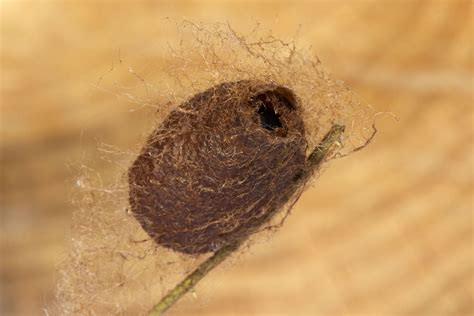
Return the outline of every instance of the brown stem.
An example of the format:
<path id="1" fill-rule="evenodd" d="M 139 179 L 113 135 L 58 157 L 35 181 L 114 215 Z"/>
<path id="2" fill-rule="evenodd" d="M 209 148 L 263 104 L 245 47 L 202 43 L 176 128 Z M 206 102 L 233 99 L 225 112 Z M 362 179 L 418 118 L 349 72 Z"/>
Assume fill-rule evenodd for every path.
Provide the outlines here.
<path id="1" fill-rule="evenodd" d="M 166 311 L 184 295 L 188 292 L 205 276 L 213 269 L 239 248 L 246 238 L 242 239 L 224 246 L 218 250 L 210 257 L 201 263 L 192 273 L 187 276 L 169 292 L 149 311 L 148 316 L 156 316 L 161 315 Z M 340 142 L 341 137 L 344 132 L 344 125 L 334 124 L 317 147 L 313 151 L 308 158 L 304 172 L 294 180 L 294 189 L 292 195 L 299 186 L 303 184 L 312 176 L 314 172 L 329 155 L 336 144 Z"/>

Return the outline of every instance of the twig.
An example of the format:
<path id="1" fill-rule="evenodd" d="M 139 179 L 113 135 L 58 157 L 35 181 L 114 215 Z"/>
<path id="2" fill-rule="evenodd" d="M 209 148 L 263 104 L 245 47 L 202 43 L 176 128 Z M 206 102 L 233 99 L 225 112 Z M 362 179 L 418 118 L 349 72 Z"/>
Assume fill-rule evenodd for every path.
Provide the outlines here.
<path id="1" fill-rule="evenodd" d="M 224 246 L 218 250 L 210 257 L 204 261 L 190 274 L 178 284 L 169 292 L 149 311 L 148 316 L 156 316 L 161 315 L 166 311 L 184 295 L 188 292 L 205 276 L 213 269 L 239 248 L 246 238 L 241 239 Z M 289 197 L 312 176 L 314 172 L 331 153 L 335 145 L 339 143 L 344 130 L 344 125 L 334 124 L 317 147 L 313 151 L 307 159 L 305 170 L 295 178 L 292 185 L 293 189 L 289 191 Z"/>

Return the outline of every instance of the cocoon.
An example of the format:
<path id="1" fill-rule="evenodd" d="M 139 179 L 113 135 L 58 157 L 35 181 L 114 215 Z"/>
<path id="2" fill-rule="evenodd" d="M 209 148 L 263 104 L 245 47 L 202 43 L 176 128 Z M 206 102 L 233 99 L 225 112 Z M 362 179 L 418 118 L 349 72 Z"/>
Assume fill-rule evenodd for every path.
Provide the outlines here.
<path id="1" fill-rule="evenodd" d="M 270 219 L 285 201 L 290 184 L 304 170 L 307 145 L 301 109 L 297 98 L 290 89 L 273 83 L 248 80 L 222 83 L 196 95 L 173 110 L 148 138 L 141 152 L 129 169 L 128 175 L 129 187 L 129 201 L 132 213 L 144 229 L 159 245 L 187 254 L 198 254 L 214 251 L 235 240 L 245 237 Z"/>

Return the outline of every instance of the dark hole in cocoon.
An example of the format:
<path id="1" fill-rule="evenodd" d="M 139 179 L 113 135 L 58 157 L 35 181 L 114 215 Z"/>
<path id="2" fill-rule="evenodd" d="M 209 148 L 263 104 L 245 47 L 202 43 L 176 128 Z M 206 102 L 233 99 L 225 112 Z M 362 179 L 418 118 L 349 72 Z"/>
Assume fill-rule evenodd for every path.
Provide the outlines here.
<path id="1" fill-rule="evenodd" d="M 259 115 L 261 127 L 272 131 L 278 128 L 283 128 L 282 124 L 279 118 L 280 114 L 276 113 L 273 105 L 271 101 L 266 94 L 261 94 L 256 97 L 256 100 L 259 104 L 257 111 Z"/>
<path id="2" fill-rule="evenodd" d="M 273 130 L 277 128 L 281 128 L 282 126 L 281 122 L 279 119 L 279 114 L 275 113 L 273 107 L 269 107 L 265 105 L 260 105 L 260 106 L 257 112 L 260 116 L 260 121 L 261 127 L 269 130 Z"/>

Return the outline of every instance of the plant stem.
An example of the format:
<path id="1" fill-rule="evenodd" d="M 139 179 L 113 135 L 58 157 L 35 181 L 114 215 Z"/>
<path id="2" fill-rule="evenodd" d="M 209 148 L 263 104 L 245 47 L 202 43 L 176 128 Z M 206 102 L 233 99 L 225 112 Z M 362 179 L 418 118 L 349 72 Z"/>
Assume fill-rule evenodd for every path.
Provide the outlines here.
<path id="1" fill-rule="evenodd" d="M 188 292 L 205 276 L 213 269 L 239 248 L 246 238 L 241 239 L 224 246 L 218 250 L 210 257 L 201 263 L 192 273 L 187 276 L 169 292 L 149 311 L 148 316 L 156 316 L 161 315 L 166 311 L 184 295 Z M 344 132 L 344 125 L 334 124 L 320 143 L 309 156 L 306 163 L 306 168 L 299 176 L 295 178 L 292 186 L 295 190 L 291 190 L 291 195 L 312 176 L 314 172 L 330 154 L 334 146 L 340 142 L 341 137 Z"/>
<path id="2" fill-rule="evenodd" d="M 167 295 L 163 297 L 159 303 L 154 306 L 148 315 L 150 316 L 161 315 L 186 293 L 191 289 L 210 271 L 225 259 L 229 255 L 239 248 L 240 244 L 239 242 L 234 242 L 221 248 L 210 257 L 199 265 L 194 271 L 172 289 Z"/>

